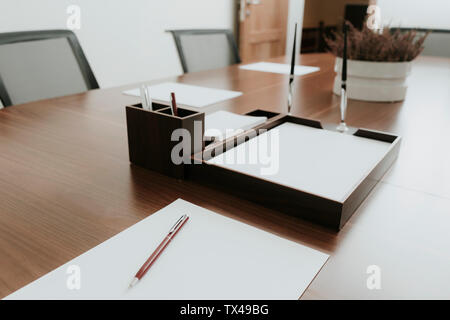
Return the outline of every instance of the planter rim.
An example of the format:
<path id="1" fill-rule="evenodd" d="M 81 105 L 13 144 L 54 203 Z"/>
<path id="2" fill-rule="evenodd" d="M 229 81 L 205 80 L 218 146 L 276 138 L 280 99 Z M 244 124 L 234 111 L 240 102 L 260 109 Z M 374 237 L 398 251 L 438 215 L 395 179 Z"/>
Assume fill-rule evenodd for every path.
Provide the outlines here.
<path id="1" fill-rule="evenodd" d="M 376 64 L 408 64 L 412 62 L 414 60 L 408 61 L 395 61 L 397 62 L 389 61 L 378 61 L 360 60 L 349 59 L 346 61 L 351 62 L 365 63 Z M 342 58 L 336 56 L 336 59 L 342 60 Z"/>
<path id="2" fill-rule="evenodd" d="M 368 61 L 352 60 L 348 60 L 348 68 L 347 73 L 348 77 L 355 77 L 377 79 L 405 79 L 409 74 L 411 70 L 412 66 L 411 62 L 378 62 Z M 335 63 L 334 71 L 339 74 L 341 73 L 343 60 L 340 58 L 336 58 Z"/>

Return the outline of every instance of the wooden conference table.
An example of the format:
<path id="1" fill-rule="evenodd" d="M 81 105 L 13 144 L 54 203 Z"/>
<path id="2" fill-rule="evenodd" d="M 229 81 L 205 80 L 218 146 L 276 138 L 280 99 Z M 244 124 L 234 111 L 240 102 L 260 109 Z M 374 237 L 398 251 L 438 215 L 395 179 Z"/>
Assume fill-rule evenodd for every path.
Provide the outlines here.
<path id="1" fill-rule="evenodd" d="M 393 132 L 403 137 L 399 158 L 342 230 L 338 233 L 189 181 L 179 181 L 129 164 L 124 106 L 138 101 L 137 97 L 125 96 L 121 92 L 136 85 L 117 88 L 96 90 L 81 94 L 25 104 L 0 110 L 0 298 L 5 296 L 97 245 L 179 198 L 325 252 L 331 255 L 330 259 L 301 298 L 306 299 L 450 298 L 450 59 L 421 57 L 414 62 L 406 100 L 401 103 L 372 103 L 349 100 L 348 123 L 353 126 Z M 222 109 L 243 113 L 258 108 L 285 112 L 288 76 L 244 70 L 232 67 L 163 79 L 198 85 L 242 91 L 244 96 L 206 108 L 207 112 Z M 297 78 L 294 114 L 327 122 L 339 123 L 339 98 L 332 94 L 334 57 L 325 53 L 300 56 L 300 64 L 319 66 L 321 71 Z M 369 290 L 366 283 L 369 276 L 366 268 L 375 264 L 381 269 L 381 290 Z M 282 57 L 272 61 L 283 62 L 288 58 Z"/>

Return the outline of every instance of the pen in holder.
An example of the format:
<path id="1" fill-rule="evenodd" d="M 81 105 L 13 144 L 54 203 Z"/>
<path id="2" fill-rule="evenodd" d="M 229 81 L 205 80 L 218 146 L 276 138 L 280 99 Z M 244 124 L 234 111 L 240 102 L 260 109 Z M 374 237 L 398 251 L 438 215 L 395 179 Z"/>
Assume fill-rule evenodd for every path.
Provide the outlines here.
<path id="1" fill-rule="evenodd" d="M 129 153 L 130 162 L 136 165 L 176 178 L 183 179 L 186 171 L 184 166 L 192 154 L 202 151 L 204 147 L 204 113 L 202 113 L 182 108 L 178 108 L 177 112 L 178 116 L 173 115 L 169 106 L 156 103 L 152 103 L 152 110 L 143 109 L 141 104 L 126 106 L 126 113 Z"/>
<path id="2" fill-rule="evenodd" d="M 347 26 L 344 21 L 344 28 L 343 32 L 344 34 L 343 41 L 344 39 L 343 51 L 342 68 L 341 72 L 342 76 L 341 81 L 341 96 L 340 109 L 341 121 L 337 128 L 338 132 L 344 132 L 349 131 L 345 121 L 346 116 L 347 104 L 347 88 L 346 84 L 347 76 Z"/>
<path id="3" fill-rule="evenodd" d="M 141 85 L 140 90 L 141 102 L 142 100 L 141 104 L 143 108 L 149 110 L 154 110 L 152 109 L 153 105 L 152 100 L 149 93 L 148 87 L 145 85 Z"/>
<path id="4" fill-rule="evenodd" d="M 297 27 L 297 23 L 295 24 L 294 39 L 293 48 L 291 60 L 291 67 L 289 81 L 288 103 L 288 113 L 290 116 L 293 103 L 293 89 L 294 75 L 295 67 L 296 47 Z"/>

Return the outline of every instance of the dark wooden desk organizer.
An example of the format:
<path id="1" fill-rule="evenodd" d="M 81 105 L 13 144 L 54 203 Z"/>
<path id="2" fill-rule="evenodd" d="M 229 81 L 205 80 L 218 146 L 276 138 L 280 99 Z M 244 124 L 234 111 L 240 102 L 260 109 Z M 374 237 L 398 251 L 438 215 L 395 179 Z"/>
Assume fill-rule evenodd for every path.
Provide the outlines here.
<path id="1" fill-rule="evenodd" d="M 153 111 L 143 109 L 141 104 L 126 106 L 126 115 L 129 151 L 129 158 L 131 163 L 179 179 L 183 179 L 185 174 L 185 164 L 174 164 L 171 158 L 172 150 L 180 141 L 171 141 L 172 132 L 176 129 L 182 128 L 188 130 L 191 136 L 190 145 L 191 154 L 202 151 L 204 147 L 203 137 L 204 135 L 204 113 L 197 112 L 181 108 L 178 108 L 178 116 L 172 116 L 170 106 L 153 103 Z M 194 121 L 201 121 L 201 134 L 194 135 Z M 184 143 L 189 143 L 189 141 L 184 141 Z"/>
<path id="2" fill-rule="evenodd" d="M 392 144 L 384 156 L 376 165 L 363 179 L 357 187 L 341 202 L 329 199 L 300 190 L 281 185 L 280 184 L 248 175 L 222 167 L 205 163 L 211 158 L 246 141 L 238 136 L 222 142 L 222 145 L 216 144 L 206 147 L 203 151 L 192 156 L 201 164 L 193 164 L 188 167 L 188 178 L 234 194 L 282 212 L 305 219 L 336 230 L 340 230 L 375 186 L 397 157 L 401 138 L 395 135 L 363 129 L 355 129 L 353 135 L 386 142 Z M 319 121 L 286 115 L 274 115 L 271 119 L 253 129 L 259 134 L 259 129 L 269 130 L 286 122 L 290 122 L 325 130 Z M 254 115 L 261 115 L 266 111 L 256 110 Z M 245 131 L 242 136 L 246 135 Z"/>

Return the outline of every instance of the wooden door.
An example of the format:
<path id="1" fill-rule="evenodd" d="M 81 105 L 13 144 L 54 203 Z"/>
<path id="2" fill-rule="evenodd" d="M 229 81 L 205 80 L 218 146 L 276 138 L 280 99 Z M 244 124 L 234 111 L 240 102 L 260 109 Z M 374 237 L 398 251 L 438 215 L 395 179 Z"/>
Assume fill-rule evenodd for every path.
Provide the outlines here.
<path id="1" fill-rule="evenodd" d="M 240 0 L 239 13 L 240 24 L 239 25 L 239 47 L 241 58 L 243 62 L 255 61 L 278 56 L 285 54 L 286 37 L 286 33 L 288 14 L 289 0 Z"/>

